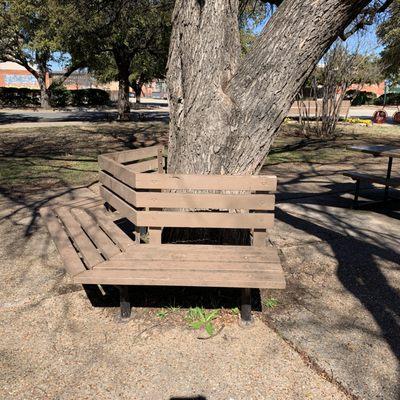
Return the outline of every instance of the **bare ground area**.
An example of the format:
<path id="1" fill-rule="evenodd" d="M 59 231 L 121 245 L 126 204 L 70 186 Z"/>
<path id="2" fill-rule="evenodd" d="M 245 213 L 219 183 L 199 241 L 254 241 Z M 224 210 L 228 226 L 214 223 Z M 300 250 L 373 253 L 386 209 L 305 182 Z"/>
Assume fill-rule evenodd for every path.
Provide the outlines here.
<path id="1" fill-rule="evenodd" d="M 332 140 L 299 137 L 295 124 L 285 126 L 263 171 L 277 173 L 279 180 L 277 223 L 269 238 L 280 250 L 289 287 L 283 292 L 266 291 L 254 297 L 257 323 L 252 330 L 238 328 L 236 310 L 238 293 L 234 290 L 168 289 L 140 288 L 131 292 L 136 312 L 128 324 L 118 323 L 115 295 L 111 289 L 105 295 L 70 284 L 56 250 L 37 214 L 38 208 L 60 194 L 73 195 L 72 187 L 94 183 L 97 171 L 96 157 L 99 153 L 166 142 L 166 124 L 156 123 L 114 124 L 0 131 L 0 374 L 0 399 L 188 399 L 399 399 L 400 318 L 399 275 L 400 212 L 396 202 L 386 209 L 377 207 L 360 211 L 350 209 L 353 184 L 340 173 L 353 168 L 385 172 L 385 160 L 347 151 L 346 145 L 358 143 L 400 143 L 400 128 L 343 126 L 340 134 Z M 211 339 L 199 339 L 199 332 L 191 330 L 186 320 L 188 308 L 198 305 L 221 310 L 215 323 L 219 333 Z M 379 190 L 366 186 L 364 196 L 371 198 L 382 196 Z M 397 160 L 393 171 L 400 172 Z"/>

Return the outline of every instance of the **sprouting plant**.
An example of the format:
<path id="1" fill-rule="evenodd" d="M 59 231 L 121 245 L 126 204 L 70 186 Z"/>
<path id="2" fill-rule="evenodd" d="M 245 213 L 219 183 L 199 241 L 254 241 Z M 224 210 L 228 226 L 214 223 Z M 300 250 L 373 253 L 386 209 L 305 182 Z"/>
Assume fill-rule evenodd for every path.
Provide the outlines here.
<path id="1" fill-rule="evenodd" d="M 165 318 L 168 314 L 168 311 L 163 309 L 164 310 L 160 310 L 156 313 L 157 314 L 155 315 L 161 319 Z"/>
<path id="2" fill-rule="evenodd" d="M 213 320 L 219 315 L 219 310 L 215 310 L 208 312 L 201 307 L 189 308 L 187 315 L 187 319 L 190 325 L 193 329 L 198 330 L 204 328 L 208 335 L 211 336 L 214 334 L 215 330 L 213 323 Z"/>
<path id="3" fill-rule="evenodd" d="M 277 299 L 270 297 L 272 298 L 268 298 L 263 301 L 264 306 L 268 308 L 273 308 L 277 306 L 279 302 L 278 301 Z"/>
<path id="4" fill-rule="evenodd" d="M 231 309 L 231 313 L 234 315 L 238 315 L 240 312 L 239 308 L 237 307 Z"/>
<path id="5" fill-rule="evenodd" d="M 175 313 L 179 312 L 181 307 L 179 306 L 175 306 L 175 305 L 173 306 L 171 305 L 167 307 L 167 311 L 171 313 Z"/>

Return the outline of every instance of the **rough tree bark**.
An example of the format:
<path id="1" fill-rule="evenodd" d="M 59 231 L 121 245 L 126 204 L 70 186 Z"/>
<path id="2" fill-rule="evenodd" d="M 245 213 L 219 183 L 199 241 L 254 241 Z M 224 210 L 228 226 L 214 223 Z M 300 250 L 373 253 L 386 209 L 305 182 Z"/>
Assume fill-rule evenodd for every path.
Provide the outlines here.
<path id="1" fill-rule="evenodd" d="M 171 113 L 169 144 L 169 171 L 185 173 L 222 174 L 252 174 L 260 169 L 276 134 L 296 95 L 318 61 L 338 36 L 370 1 L 366 0 L 284 0 L 264 29 L 252 50 L 241 61 L 239 57 L 240 47 L 238 29 L 238 0 L 176 0 L 173 18 L 173 28 L 168 66 L 168 79 Z"/>
<path id="2" fill-rule="evenodd" d="M 119 49 L 114 49 L 113 53 L 118 70 L 118 82 L 119 86 L 118 91 L 118 121 L 129 121 L 130 117 L 130 110 L 129 91 L 130 85 L 129 78 L 131 71 L 130 67 L 133 56 L 127 52 L 125 48 L 117 48 Z"/>

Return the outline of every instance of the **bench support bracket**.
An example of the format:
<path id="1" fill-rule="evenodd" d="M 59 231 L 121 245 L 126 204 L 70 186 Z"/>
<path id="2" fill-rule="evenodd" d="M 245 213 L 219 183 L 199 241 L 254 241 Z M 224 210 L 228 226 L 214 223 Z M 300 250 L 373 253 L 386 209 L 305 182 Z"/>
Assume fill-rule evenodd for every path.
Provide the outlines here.
<path id="1" fill-rule="evenodd" d="M 241 300 L 240 321 L 240 326 L 245 327 L 250 327 L 254 325 L 254 320 L 251 313 L 251 289 L 247 288 L 243 288 L 245 289 L 241 289 Z"/>
<path id="2" fill-rule="evenodd" d="M 131 307 L 129 295 L 129 286 L 118 286 L 120 297 L 120 315 L 122 320 L 126 320 L 130 318 L 131 316 Z"/>

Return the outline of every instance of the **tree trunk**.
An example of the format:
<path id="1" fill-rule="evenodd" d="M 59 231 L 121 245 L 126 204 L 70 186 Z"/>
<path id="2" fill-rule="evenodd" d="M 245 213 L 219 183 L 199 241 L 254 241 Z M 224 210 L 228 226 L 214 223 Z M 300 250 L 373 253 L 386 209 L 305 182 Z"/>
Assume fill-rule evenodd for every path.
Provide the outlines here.
<path id="1" fill-rule="evenodd" d="M 115 61 L 118 69 L 118 81 L 119 85 L 118 92 L 118 121 L 130 121 L 130 113 L 129 90 L 130 87 L 129 76 L 131 72 L 130 67 L 132 57 L 126 47 L 122 46 L 123 47 L 115 48 L 113 52 Z"/>
<path id="2" fill-rule="evenodd" d="M 50 94 L 46 84 L 46 75 L 43 76 L 43 74 L 39 74 L 37 78 L 40 89 L 40 94 L 41 108 L 45 109 L 49 109 L 50 107 Z"/>
<path id="3" fill-rule="evenodd" d="M 369 2 L 368 0 L 285 0 L 269 21 L 252 49 L 243 59 L 239 60 L 238 0 L 177 0 L 175 4 L 173 28 L 168 66 L 168 82 L 171 112 L 168 167 L 171 172 L 214 174 L 252 174 L 261 168 L 275 136 L 297 93 L 322 56 L 344 29 Z"/>
<path id="4" fill-rule="evenodd" d="M 119 75 L 118 106 L 118 120 L 123 121 L 129 121 L 130 117 L 130 113 L 129 90 L 129 74 L 124 73 L 120 73 Z"/>
<path id="5" fill-rule="evenodd" d="M 138 80 L 132 84 L 132 87 L 135 93 L 136 103 L 141 103 L 141 98 L 143 83 L 139 80 Z"/>

